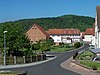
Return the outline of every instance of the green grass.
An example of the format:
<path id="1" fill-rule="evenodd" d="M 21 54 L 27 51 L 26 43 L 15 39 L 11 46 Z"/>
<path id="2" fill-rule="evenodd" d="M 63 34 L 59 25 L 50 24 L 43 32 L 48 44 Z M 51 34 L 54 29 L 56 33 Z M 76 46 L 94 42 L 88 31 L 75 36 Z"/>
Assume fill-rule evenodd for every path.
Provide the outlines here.
<path id="1" fill-rule="evenodd" d="M 63 48 L 55 47 L 51 49 L 50 52 L 62 52 L 72 50 L 74 48 Z"/>
<path id="2" fill-rule="evenodd" d="M 87 50 L 83 52 L 76 57 L 77 60 L 79 60 L 79 63 L 84 65 L 92 69 L 99 70 L 100 70 L 100 62 L 94 62 L 93 63 L 92 58 L 96 55 L 94 54 L 89 50 Z"/>
<path id="3" fill-rule="evenodd" d="M 52 47 L 50 50 L 50 52 L 62 52 L 71 50 L 75 49 L 73 47 L 71 48 L 60 47 L 56 46 L 58 47 Z M 41 53 L 41 50 L 36 50 L 37 53 Z M 34 50 L 34 52 L 35 52 L 35 51 Z"/>
<path id="4" fill-rule="evenodd" d="M 87 50 L 80 55 L 84 56 L 90 56 L 95 55 L 89 50 Z"/>
<path id="5" fill-rule="evenodd" d="M 17 75 L 17 72 L 0 72 L 0 75 Z"/>
<path id="6" fill-rule="evenodd" d="M 87 50 L 79 54 L 76 58 L 78 60 L 90 60 L 96 55 L 94 54 L 89 50 Z"/>
<path id="7" fill-rule="evenodd" d="M 12 74 L 8 73 L 10 74 L 0 74 L 1 75 L 18 75 L 16 74 Z"/>
<path id="8" fill-rule="evenodd" d="M 88 67 L 93 69 L 100 70 L 100 63 L 99 62 L 87 61 L 81 61 L 80 63 L 87 66 Z"/>

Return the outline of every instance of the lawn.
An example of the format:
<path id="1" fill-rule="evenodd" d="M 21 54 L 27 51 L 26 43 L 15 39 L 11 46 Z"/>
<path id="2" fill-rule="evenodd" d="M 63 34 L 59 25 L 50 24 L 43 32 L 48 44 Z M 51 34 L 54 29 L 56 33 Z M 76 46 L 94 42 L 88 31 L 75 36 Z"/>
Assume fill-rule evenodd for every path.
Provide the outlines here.
<path id="1" fill-rule="evenodd" d="M 18 74 L 14 74 L 8 73 L 10 74 L 6 73 L 4 73 L 0 74 L 1 75 L 16 75 Z"/>
<path id="2" fill-rule="evenodd" d="M 92 60 L 92 58 L 96 55 L 89 50 L 86 50 L 84 51 L 77 56 L 76 59 L 79 60 Z"/>
<path id="3" fill-rule="evenodd" d="M 69 48 L 56 46 L 54 47 L 52 47 L 49 52 L 63 52 L 67 51 L 72 50 L 75 48 L 73 47 Z M 36 50 L 37 53 L 41 53 L 43 51 L 40 50 Z M 35 52 L 34 50 L 33 52 Z"/>
<path id="4" fill-rule="evenodd" d="M 55 48 L 51 48 L 50 52 L 62 52 L 72 50 L 75 48 L 66 48 L 54 47 Z"/>
<path id="5" fill-rule="evenodd" d="M 100 62 L 87 61 L 81 61 L 80 63 L 87 66 L 87 67 L 91 68 L 95 70 L 100 70 Z"/>
<path id="6" fill-rule="evenodd" d="M 17 75 L 17 72 L 0 72 L 0 75 Z"/>
<path id="7" fill-rule="evenodd" d="M 92 60 L 95 55 L 96 54 L 94 54 L 89 50 L 87 50 L 83 52 L 76 57 L 76 61 L 77 59 L 81 65 L 82 64 L 94 70 L 100 70 L 100 62 L 96 62 L 92 61 Z"/>

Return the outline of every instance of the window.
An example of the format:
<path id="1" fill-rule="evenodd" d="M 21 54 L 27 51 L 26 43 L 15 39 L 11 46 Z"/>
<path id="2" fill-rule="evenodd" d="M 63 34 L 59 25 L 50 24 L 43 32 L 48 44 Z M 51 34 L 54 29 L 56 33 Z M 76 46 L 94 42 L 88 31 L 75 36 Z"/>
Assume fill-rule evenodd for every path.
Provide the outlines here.
<path id="1" fill-rule="evenodd" d="M 66 34 L 66 31 L 64 31 L 64 34 Z"/>
<path id="2" fill-rule="evenodd" d="M 37 29 L 34 25 L 32 28 L 33 29 Z"/>
<path id="3" fill-rule="evenodd" d="M 60 35 L 57 35 L 57 37 L 60 37 Z"/>
<path id="4" fill-rule="evenodd" d="M 60 41 L 58 38 L 57 41 Z"/>

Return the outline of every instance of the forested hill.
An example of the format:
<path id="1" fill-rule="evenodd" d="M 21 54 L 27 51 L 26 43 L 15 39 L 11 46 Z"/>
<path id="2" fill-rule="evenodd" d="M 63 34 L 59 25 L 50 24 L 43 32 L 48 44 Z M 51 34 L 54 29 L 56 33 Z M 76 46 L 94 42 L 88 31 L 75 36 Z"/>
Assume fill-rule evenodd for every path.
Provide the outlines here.
<path id="1" fill-rule="evenodd" d="M 0 23 L 0 28 L 3 27 L 5 28 L 2 29 L 7 28 L 9 29 L 10 26 L 12 28 L 19 27 L 23 30 L 21 31 L 26 31 L 28 28 L 32 26 L 32 24 L 36 23 L 43 27 L 46 31 L 47 30 L 51 28 L 77 28 L 81 30 L 81 31 L 85 31 L 87 29 L 85 28 L 92 27 L 94 22 L 94 18 L 90 17 L 83 16 L 71 15 L 63 15 L 63 16 L 48 18 L 50 17 L 46 18 L 42 18 L 30 19 L 24 19 L 11 22 Z M 6 26 L 8 25 L 8 27 L 5 27 Z"/>

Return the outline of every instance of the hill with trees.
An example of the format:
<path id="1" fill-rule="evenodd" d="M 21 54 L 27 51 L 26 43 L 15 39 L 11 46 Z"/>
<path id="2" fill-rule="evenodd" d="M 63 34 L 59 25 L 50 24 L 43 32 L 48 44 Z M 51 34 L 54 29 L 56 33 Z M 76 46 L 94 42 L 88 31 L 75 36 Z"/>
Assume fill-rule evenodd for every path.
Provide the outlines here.
<path id="1" fill-rule="evenodd" d="M 24 35 L 27 30 L 35 23 L 39 24 L 41 26 L 46 30 L 50 29 L 51 28 L 77 28 L 81 30 L 81 31 L 85 31 L 86 28 L 92 27 L 94 22 L 94 18 L 90 17 L 81 16 L 73 15 L 63 15 L 63 16 L 48 18 L 50 17 L 46 18 L 41 18 L 29 19 L 25 19 L 14 21 L 7 22 L 1 23 L 0 24 L 0 50 L 4 50 L 2 49 L 3 47 L 3 37 L 4 39 L 3 33 L 4 31 L 8 31 L 6 34 L 7 46 L 9 49 L 7 50 L 13 50 L 11 51 L 16 50 L 16 51 L 19 50 L 23 51 L 21 49 L 23 48 L 23 50 L 25 50 L 24 48 L 27 48 L 25 47 L 29 48 L 23 53 L 27 53 L 28 49 L 29 50 L 30 46 L 28 39 L 26 39 L 25 35 Z"/>
<path id="2" fill-rule="evenodd" d="M 46 30 L 50 29 L 51 28 L 77 28 L 81 30 L 81 31 L 85 31 L 86 29 L 86 28 L 90 27 L 88 28 L 93 27 L 93 24 L 95 19 L 91 17 L 84 16 L 70 15 L 63 15 L 63 16 L 48 18 L 50 17 L 45 18 L 41 18 L 29 19 L 23 19 L 11 22 L 0 23 L 0 26 L 3 25 L 7 26 L 5 25 L 10 24 L 12 27 L 13 25 L 13 24 L 17 26 L 21 27 L 22 30 L 25 31 L 29 28 L 35 23 L 39 24 L 41 26 Z"/>

